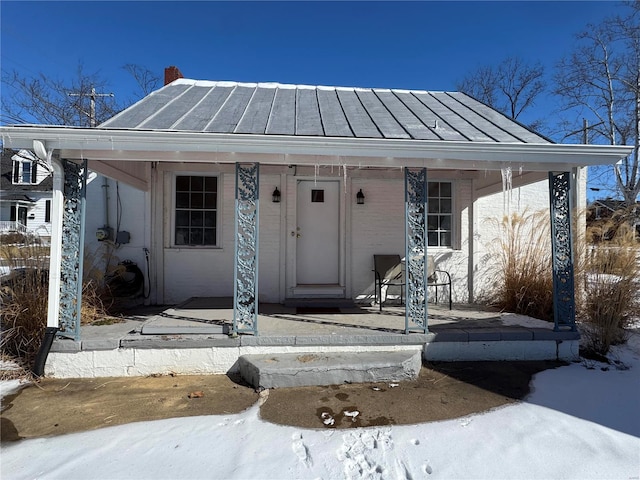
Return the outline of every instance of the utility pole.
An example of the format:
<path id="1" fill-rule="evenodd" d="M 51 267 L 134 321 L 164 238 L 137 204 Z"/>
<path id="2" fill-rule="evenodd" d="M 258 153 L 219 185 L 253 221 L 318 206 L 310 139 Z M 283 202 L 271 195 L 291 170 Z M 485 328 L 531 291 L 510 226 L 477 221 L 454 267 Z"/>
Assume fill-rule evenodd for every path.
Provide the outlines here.
<path id="1" fill-rule="evenodd" d="M 90 127 L 93 128 L 96 126 L 96 97 L 114 97 L 114 93 L 97 93 L 93 86 L 89 95 L 90 99 L 90 111 L 88 114 L 90 121 Z M 82 97 L 85 95 L 82 93 L 68 93 L 69 96 Z M 79 109 L 81 113 L 87 114 L 88 113 L 82 110 L 82 105 L 81 103 Z"/>

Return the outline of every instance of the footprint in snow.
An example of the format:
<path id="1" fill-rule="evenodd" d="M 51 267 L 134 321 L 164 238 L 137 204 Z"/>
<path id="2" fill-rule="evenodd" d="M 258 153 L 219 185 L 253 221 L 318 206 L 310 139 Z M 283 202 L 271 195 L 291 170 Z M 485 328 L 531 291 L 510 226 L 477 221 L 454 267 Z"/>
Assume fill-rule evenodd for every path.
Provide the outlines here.
<path id="1" fill-rule="evenodd" d="M 304 443 L 302 439 L 302 435 L 298 433 L 293 435 L 292 449 L 298 458 L 306 467 L 310 467 L 313 463 L 307 447 Z"/>

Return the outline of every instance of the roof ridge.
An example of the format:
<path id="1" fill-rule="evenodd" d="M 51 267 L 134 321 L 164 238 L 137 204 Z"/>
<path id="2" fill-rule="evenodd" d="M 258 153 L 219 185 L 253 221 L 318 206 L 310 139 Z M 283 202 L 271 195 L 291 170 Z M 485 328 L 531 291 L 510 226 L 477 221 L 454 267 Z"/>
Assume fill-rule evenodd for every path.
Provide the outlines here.
<path id="1" fill-rule="evenodd" d="M 231 87 L 242 86 L 240 87 L 263 88 L 280 88 L 309 89 L 361 91 L 377 91 L 398 92 L 421 93 L 460 93 L 456 90 L 437 90 L 415 89 L 406 89 L 383 87 L 342 86 L 338 85 L 318 85 L 272 82 L 247 82 L 220 80 L 204 80 L 181 78 L 171 83 L 171 85 L 186 85 L 206 87 L 226 86 Z"/>

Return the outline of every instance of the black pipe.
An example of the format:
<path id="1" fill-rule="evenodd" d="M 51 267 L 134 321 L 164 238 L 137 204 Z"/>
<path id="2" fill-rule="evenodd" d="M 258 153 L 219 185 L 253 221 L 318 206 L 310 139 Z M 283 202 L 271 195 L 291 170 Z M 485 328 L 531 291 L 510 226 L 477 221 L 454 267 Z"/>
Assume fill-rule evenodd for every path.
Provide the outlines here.
<path id="1" fill-rule="evenodd" d="M 37 355 L 35 359 L 33 368 L 32 373 L 38 377 L 43 376 L 45 364 L 54 339 L 56 334 L 59 329 L 58 327 L 46 327 L 44 337 Z"/>

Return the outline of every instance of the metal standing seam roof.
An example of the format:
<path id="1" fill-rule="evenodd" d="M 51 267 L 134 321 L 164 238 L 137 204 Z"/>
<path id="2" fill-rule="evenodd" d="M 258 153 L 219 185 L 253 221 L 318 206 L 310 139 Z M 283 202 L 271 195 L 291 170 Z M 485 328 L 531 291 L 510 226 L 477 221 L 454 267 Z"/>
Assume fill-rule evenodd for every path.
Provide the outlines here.
<path id="1" fill-rule="evenodd" d="M 390 89 L 315 86 L 268 83 L 243 83 L 223 81 L 203 81 L 179 79 L 154 92 L 99 126 L 105 128 L 135 130 L 153 130 L 239 134 L 330 137 L 345 137 L 371 139 L 403 139 L 511 143 L 552 143 L 547 139 L 484 104 L 461 92 L 439 92 Z"/>

